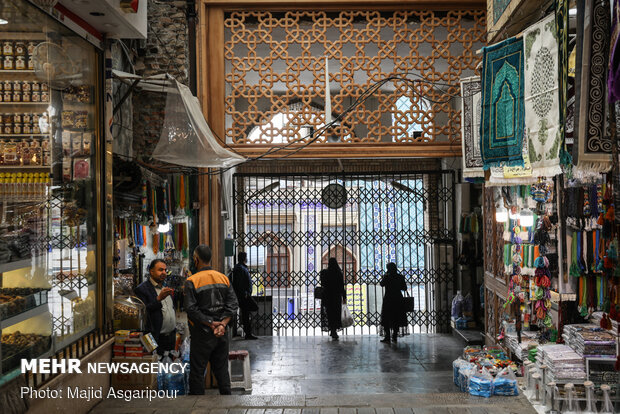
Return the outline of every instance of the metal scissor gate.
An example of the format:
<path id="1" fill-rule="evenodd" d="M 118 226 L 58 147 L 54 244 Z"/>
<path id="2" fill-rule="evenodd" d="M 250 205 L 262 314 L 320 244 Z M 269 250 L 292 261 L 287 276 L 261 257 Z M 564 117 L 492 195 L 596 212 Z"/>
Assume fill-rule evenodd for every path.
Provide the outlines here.
<path id="1" fill-rule="evenodd" d="M 346 334 L 371 334 L 378 333 L 383 292 L 379 284 L 388 262 L 394 262 L 406 278 L 409 294 L 415 298 L 415 312 L 409 314 L 409 330 L 415 332 L 447 332 L 450 324 L 450 301 L 455 287 L 455 257 L 456 247 L 454 173 L 450 171 L 410 172 L 399 173 L 309 174 L 236 174 L 233 181 L 234 209 L 234 235 L 237 251 L 246 251 L 259 309 L 253 324 L 259 335 L 321 335 L 321 301 L 314 298 L 314 289 L 319 283 L 319 271 L 325 268 L 330 257 L 336 257 L 344 273 L 348 306 L 354 315 L 355 325 L 346 330 Z"/>

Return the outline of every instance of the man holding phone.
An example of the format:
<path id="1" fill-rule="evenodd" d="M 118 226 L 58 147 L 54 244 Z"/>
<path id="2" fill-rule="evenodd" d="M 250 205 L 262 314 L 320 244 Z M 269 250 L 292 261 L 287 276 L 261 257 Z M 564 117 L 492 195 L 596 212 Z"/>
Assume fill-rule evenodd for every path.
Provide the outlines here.
<path id="1" fill-rule="evenodd" d="M 150 264 L 148 268 L 149 272 L 149 279 L 138 286 L 134 291 L 136 295 L 146 305 L 146 330 L 152 334 L 158 345 L 157 352 L 161 355 L 166 351 L 174 350 L 176 341 L 176 316 L 173 304 L 173 289 L 162 285 L 167 276 L 167 267 L 165 262 L 160 259 L 155 259 Z"/>

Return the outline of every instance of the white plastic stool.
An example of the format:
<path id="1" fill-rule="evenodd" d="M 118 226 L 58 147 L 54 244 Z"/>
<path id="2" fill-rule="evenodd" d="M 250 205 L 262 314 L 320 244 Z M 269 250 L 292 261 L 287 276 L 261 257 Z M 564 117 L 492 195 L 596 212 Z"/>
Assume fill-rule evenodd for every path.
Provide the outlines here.
<path id="1" fill-rule="evenodd" d="M 228 364 L 229 372 L 231 376 L 231 388 L 241 388 L 248 392 L 252 390 L 251 372 L 249 352 L 245 350 L 239 350 L 237 351 L 230 351 L 229 353 Z M 235 360 L 243 361 L 243 381 L 232 381 L 232 372 L 231 361 Z"/>

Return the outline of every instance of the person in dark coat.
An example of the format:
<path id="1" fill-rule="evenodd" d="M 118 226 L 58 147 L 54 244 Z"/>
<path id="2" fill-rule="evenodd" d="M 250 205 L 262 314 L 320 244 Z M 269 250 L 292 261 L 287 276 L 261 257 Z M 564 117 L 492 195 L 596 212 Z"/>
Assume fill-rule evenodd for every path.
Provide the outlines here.
<path id="1" fill-rule="evenodd" d="M 247 252 L 238 252 L 238 261 L 232 272 L 232 284 L 238 300 L 243 328 L 245 335 L 245 339 L 250 340 L 254 340 L 258 338 L 252 334 L 250 315 L 254 304 L 251 297 L 252 291 L 252 282 L 249 270 L 246 264 L 247 262 Z"/>
<path id="2" fill-rule="evenodd" d="M 407 290 L 406 282 L 404 276 L 398 272 L 397 268 L 395 263 L 387 263 L 387 272 L 380 281 L 380 285 L 385 288 L 381 313 L 381 323 L 385 333 L 385 337 L 381 342 L 390 343 L 390 330 L 392 333 L 391 340 L 396 343 L 398 332 L 400 327 L 407 326 L 407 317 L 406 312 L 403 306 L 403 296 L 402 291 Z"/>
<path id="3" fill-rule="evenodd" d="M 176 317 L 173 302 L 173 289 L 162 285 L 167 276 L 167 270 L 166 263 L 160 259 L 155 259 L 150 264 L 148 268 L 149 272 L 149 279 L 137 286 L 134 291 L 137 297 L 145 304 L 146 310 L 146 331 L 151 333 L 158 345 L 157 351 L 161 356 L 164 351 L 169 351 L 175 349 L 176 335 Z"/>
<path id="4" fill-rule="evenodd" d="M 341 318 L 342 304 L 346 304 L 346 293 L 344 285 L 344 278 L 343 273 L 335 258 L 330 258 L 328 262 L 328 267 L 320 272 L 320 279 L 323 292 L 322 307 L 325 308 L 328 324 L 328 328 L 331 336 L 334 340 L 338 340 L 337 330 L 342 329 Z"/>

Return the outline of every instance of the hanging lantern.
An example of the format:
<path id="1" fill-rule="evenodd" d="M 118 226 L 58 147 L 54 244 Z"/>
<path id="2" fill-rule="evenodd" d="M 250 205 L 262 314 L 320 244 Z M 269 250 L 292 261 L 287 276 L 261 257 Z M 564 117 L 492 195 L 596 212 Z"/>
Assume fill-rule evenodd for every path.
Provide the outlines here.
<path id="1" fill-rule="evenodd" d="M 520 221 L 520 225 L 524 227 L 532 227 L 534 223 L 534 215 L 532 211 L 528 208 L 521 210 L 519 219 Z"/>
<path id="2" fill-rule="evenodd" d="M 495 216 L 497 222 L 501 223 L 505 223 L 508 219 L 508 213 L 507 209 L 503 206 L 501 206 L 496 209 Z"/>

